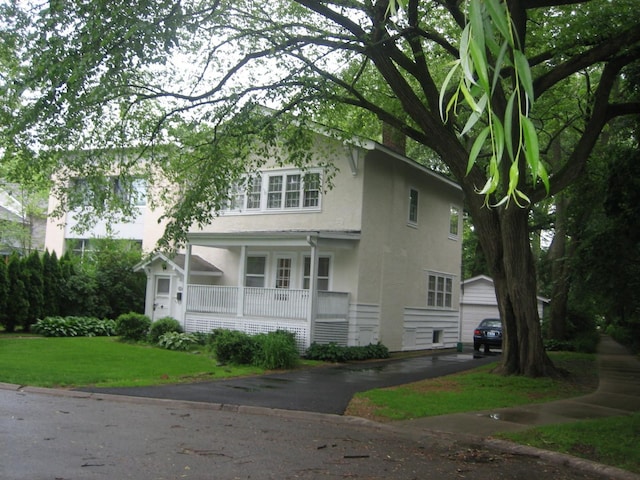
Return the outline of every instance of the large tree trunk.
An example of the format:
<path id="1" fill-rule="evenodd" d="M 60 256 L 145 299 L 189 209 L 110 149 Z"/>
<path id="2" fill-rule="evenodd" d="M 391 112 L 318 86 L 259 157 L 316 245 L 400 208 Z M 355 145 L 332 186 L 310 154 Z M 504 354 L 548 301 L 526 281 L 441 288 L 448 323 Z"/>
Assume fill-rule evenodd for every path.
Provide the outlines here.
<path id="1" fill-rule="evenodd" d="M 487 259 L 489 269 L 493 279 L 500 313 L 503 324 L 503 349 L 502 362 L 498 372 L 511 375 L 524 375 L 534 377 L 555 375 L 556 370 L 545 352 L 542 341 L 540 320 L 537 308 L 537 287 L 535 266 L 530 244 L 528 228 L 528 220 L 529 210 L 514 205 L 491 209 L 478 204 L 477 200 L 468 197 L 475 227 Z"/>

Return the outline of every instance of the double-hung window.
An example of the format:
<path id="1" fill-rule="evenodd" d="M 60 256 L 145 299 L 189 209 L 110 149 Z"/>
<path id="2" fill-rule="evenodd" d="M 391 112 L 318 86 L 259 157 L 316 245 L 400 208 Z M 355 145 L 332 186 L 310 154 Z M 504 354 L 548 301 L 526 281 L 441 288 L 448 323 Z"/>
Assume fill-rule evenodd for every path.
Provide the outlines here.
<path id="1" fill-rule="evenodd" d="M 245 286 L 250 287 L 258 287 L 263 288 L 265 287 L 266 269 L 266 256 L 248 256 L 247 258 L 245 280 Z"/>
<path id="2" fill-rule="evenodd" d="M 427 306 L 430 307 L 445 309 L 452 309 L 453 287 L 453 277 L 450 275 L 435 273 L 429 273 L 427 283 Z"/>
<path id="3" fill-rule="evenodd" d="M 322 256 L 318 258 L 318 273 L 317 271 L 318 287 L 319 291 L 329 291 L 330 269 L 330 257 Z M 310 288 L 311 272 L 311 256 L 304 256 L 304 265 L 303 288 L 308 289 Z"/>

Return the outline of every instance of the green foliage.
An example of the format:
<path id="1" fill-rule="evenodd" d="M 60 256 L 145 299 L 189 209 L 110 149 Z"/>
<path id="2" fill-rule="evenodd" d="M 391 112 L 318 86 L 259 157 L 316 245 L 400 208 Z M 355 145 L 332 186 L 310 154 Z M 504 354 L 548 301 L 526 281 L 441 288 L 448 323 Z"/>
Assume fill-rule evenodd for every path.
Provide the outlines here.
<path id="1" fill-rule="evenodd" d="M 115 335 L 116 329 L 116 321 L 108 319 L 100 319 L 92 317 L 47 317 L 37 321 L 32 328 L 32 332 L 48 337 L 69 337 L 86 336 L 90 337 L 97 336 L 111 336 Z"/>
<path id="2" fill-rule="evenodd" d="M 10 289 L 8 276 L 7 271 L 7 265 L 5 259 L 0 258 L 0 326 L 4 326 L 7 319 L 7 305 L 9 289 Z"/>
<path id="3" fill-rule="evenodd" d="M 4 326 L 7 332 L 14 332 L 16 327 L 27 324 L 29 306 L 25 284 L 23 279 L 22 264 L 20 257 L 14 252 L 9 259 L 7 274 L 9 282 L 9 288 L 7 306 Z"/>
<path id="4" fill-rule="evenodd" d="M 255 341 L 255 349 L 252 361 L 252 364 L 261 368 L 272 370 L 275 369 L 289 369 L 295 367 L 299 362 L 299 353 L 296 344 L 294 333 L 282 330 L 257 335 L 253 337 Z"/>
<path id="5" fill-rule="evenodd" d="M 335 343 L 323 344 L 314 343 L 306 350 L 305 357 L 311 360 L 327 361 L 332 362 L 339 362 L 358 361 L 372 359 L 382 359 L 389 358 L 389 352 L 387 347 L 380 343 L 374 344 L 370 344 L 366 346 L 340 346 Z"/>
<path id="6" fill-rule="evenodd" d="M 256 340 L 246 333 L 237 330 L 218 329 L 214 331 L 214 337 L 212 345 L 212 349 L 219 363 L 224 364 L 235 364 L 239 365 L 246 364 L 252 364 L 256 347 Z"/>
<path id="7" fill-rule="evenodd" d="M 175 331 L 168 331 L 160 335 L 156 343 L 160 347 L 170 350 L 181 351 L 185 351 L 189 350 L 198 343 L 196 338 L 192 334 Z"/>
<path id="8" fill-rule="evenodd" d="M 122 337 L 122 339 L 132 341 L 141 341 L 146 339 L 151 325 L 151 320 L 146 315 L 133 312 L 122 314 L 116 319 L 116 334 Z"/>
<path id="9" fill-rule="evenodd" d="M 169 317 L 164 317 L 153 322 L 150 327 L 148 335 L 148 339 L 151 344 L 155 344 L 159 342 L 160 337 L 166 333 L 182 333 L 183 330 L 180 324 L 175 318 Z"/>
<path id="10" fill-rule="evenodd" d="M 42 316 L 44 309 L 44 293 L 43 270 L 43 266 L 38 252 L 34 251 L 23 260 L 23 267 L 22 271 L 26 294 L 29 307 L 22 326 L 24 331 L 28 331 L 31 325 L 35 323 Z"/>

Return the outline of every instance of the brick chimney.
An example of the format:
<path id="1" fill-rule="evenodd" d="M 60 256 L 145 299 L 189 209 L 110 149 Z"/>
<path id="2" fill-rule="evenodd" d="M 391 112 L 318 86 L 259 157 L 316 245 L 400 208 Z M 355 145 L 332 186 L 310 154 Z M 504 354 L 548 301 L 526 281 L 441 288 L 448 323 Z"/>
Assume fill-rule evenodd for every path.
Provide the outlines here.
<path id="1" fill-rule="evenodd" d="M 382 141 L 383 145 L 403 155 L 406 155 L 406 136 L 402 132 L 388 124 L 383 121 L 382 128 Z"/>

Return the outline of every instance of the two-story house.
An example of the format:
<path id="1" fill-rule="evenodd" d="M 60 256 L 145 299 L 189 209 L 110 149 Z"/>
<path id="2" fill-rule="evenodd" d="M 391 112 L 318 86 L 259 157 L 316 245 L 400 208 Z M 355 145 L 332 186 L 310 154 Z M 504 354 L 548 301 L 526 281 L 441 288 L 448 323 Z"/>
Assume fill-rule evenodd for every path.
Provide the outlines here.
<path id="1" fill-rule="evenodd" d="M 227 208 L 206 227 L 189 231 L 187 249 L 172 258 L 159 252 L 137 267 L 147 273 L 146 313 L 155 320 L 169 315 L 179 320 L 187 331 L 210 331 L 215 328 L 232 328 L 254 333 L 283 329 L 295 332 L 300 349 L 314 342 L 361 346 L 382 341 L 391 351 L 452 347 L 459 341 L 459 299 L 463 192 L 458 185 L 390 148 L 369 140 L 346 144 L 318 134 L 315 145 L 338 170 L 329 189 L 321 168 L 287 168 L 270 161 L 242 187 L 231 187 L 234 194 Z M 128 232 L 128 238 L 139 238 L 147 251 L 162 232 L 157 231 L 157 215 L 142 209 L 136 232 L 123 225 L 112 230 Z M 74 219 L 71 213 L 64 228 L 58 227 L 58 236 L 67 237 Z"/>

